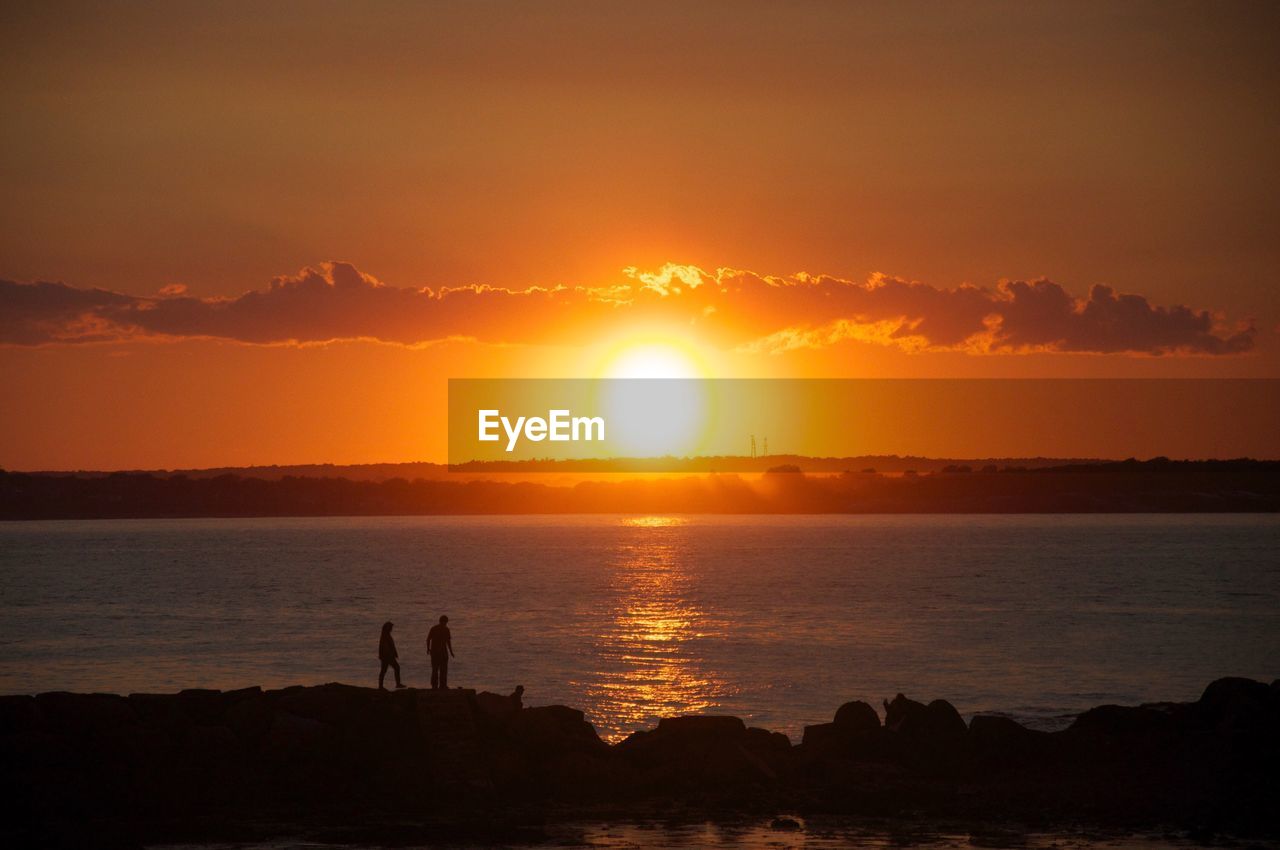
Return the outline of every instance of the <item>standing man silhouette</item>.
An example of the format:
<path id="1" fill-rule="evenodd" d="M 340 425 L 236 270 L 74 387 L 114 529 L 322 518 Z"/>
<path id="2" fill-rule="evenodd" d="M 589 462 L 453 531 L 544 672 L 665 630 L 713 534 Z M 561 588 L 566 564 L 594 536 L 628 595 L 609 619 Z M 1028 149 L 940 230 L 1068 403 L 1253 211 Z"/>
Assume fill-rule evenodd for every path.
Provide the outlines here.
<path id="1" fill-rule="evenodd" d="M 451 633 L 447 625 L 449 617 L 442 615 L 438 624 L 432 627 L 428 633 L 427 646 L 431 659 L 431 688 L 447 689 L 447 674 L 449 658 L 454 655 L 451 642 Z"/>

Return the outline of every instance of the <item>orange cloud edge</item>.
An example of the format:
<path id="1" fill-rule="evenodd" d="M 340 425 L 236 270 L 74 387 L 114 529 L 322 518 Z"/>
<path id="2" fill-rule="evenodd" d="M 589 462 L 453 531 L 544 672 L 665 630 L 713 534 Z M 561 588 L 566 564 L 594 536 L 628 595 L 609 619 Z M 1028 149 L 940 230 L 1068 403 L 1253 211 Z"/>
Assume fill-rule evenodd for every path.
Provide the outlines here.
<path id="1" fill-rule="evenodd" d="M 1257 332 L 1251 321 L 1231 323 L 1209 309 L 1154 304 L 1148 297 L 1096 284 L 1081 298 L 1050 279 L 1002 280 L 990 287 L 967 284 L 946 288 L 878 273 L 861 282 L 806 272 L 777 276 L 730 268 L 708 271 L 693 265 L 669 263 L 651 272 L 627 266 L 616 284 L 558 285 L 510 289 L 481 284 L 433 288 L 392 286 L 346 262 L 329 261 L 274 278 L 265 289 L 250 289 L 237 296 L 195 297 L 180 283 L 146 296 L 46 282 L 0 281 L 0 345 L 28 346 L 208 339 L 259 345 L 313 346 L 342 341 L 370 341 L 419 348 L 457 340 L 500 345 L 585 344 L 616 328 L 642 322 L 687 328 L 711 345 L 744 353 L 777 354 L 856 341 L 916 352 L 949 351 L 977 355 L 1036 353 L 1113 354 L 1137 356 L 1225 356 L 1245 354 L 1253 349 Z"/>

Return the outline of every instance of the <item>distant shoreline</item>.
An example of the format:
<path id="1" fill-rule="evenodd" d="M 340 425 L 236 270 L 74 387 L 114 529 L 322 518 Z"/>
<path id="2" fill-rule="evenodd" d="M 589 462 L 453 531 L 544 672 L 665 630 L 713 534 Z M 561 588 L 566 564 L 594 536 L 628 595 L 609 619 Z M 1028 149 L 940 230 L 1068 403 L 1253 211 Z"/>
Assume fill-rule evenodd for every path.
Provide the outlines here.
<path id="1" fill-rule="evenodd" d="M 297 476 L 261 477 L 228 473 L 201 477 L 163 473 L 59 474 L 0 472 L 0 520 L 58 519 L 475 515 L 533 515 L 631 513 L 736 514 L 1270 513 L 1280 511 L 1280 460 L 1157 460 L 1083 461 L 1044 466 L 949 463 L 894 472 L 875 467 L 816 473 L 800 463 L 777 464 L 754 478 L 737 474 L 628 475 L 559 480 L 555 477 L 439 474 L 420 478 L 354 479 L 338 476 Z"/>

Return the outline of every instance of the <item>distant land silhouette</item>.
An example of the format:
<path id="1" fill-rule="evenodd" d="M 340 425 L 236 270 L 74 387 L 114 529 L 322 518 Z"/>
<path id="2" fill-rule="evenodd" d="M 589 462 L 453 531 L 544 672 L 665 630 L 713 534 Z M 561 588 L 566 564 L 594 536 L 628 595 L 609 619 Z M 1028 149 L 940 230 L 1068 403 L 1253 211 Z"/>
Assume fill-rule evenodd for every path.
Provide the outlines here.
<path id="1" fill-rule="evenodd" d="M 796 462 L 775 464 L 761 475 L 715 474 L 645 477 L 618 475 L 599 480 L 501 480 L 502 472 L 491 476 L 442 473 L 417 478 L 281 475 L 149 473 L 0 473 L 0 519 L 488 514 L 621 513 L 1015 513 L 1042 512 L 1274 512 L 1280 509 L 1280 461 L 1154 459 L 1046 464 L 948 463 L 896 459 L 896 465 L 912 464 L 899 472 L 861 457 L 843 471 L 814 473 L 808 459 L 794 458 Z"/>
<path id="2" fill-rule="evenodd" d="M 873 469 L 881 473 L 930 472 L 950 466 L 969 466 L 977 470 L 987 466 L 1037 468 L 1107 462 L 1105 458 L 1013 457 L 968 458 L 935 458 L 906 455 L 866 455 L 831 457 L 814 457 L 791 454 L 777 454 L 762 456 L 703 456 L 680 458 L 544 459 L 501 461 L 474 461 L 455 465 L 427 462 L 410 462 L 363 464 L 305 464 L 175 469 L 137 469 L 113 471 L 77 470 L 27 471 L 32 475 L 103 477 L 121 472 L 208 479 L 224 475 L 277 480 L 285 477 L 340 478 L 356 481 L 382 481 L 400 478 L 408 480 L 427 479 L 466 480 L 463 476 L 490 479 L 532 474 L 531 479 L 545 483 L 555 474 L 575 475 L 643 472 L 700 473 L 716 472 L 761 473 L 780 465 L 796 465 L 806 472 L 840 473 L 849 470 Z"/>

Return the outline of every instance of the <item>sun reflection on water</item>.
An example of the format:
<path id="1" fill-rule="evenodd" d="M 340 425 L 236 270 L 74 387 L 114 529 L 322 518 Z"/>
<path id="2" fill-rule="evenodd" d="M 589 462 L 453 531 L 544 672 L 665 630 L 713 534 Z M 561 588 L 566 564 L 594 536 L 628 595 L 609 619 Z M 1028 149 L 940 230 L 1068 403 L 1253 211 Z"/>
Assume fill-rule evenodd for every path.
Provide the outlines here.
<path id="1" fill-rule="evenodd" d="M 622 525 L 630 527 L 659 528 L 681 526 L 686 524 L 686 520 L 682 517 L 660 516 L 645 516 L 643 517 L 630 517 L 622 519 Z"/>
<path id="2" fill-rule="evenodd" d="M 596 641 L 598 660 L 594 680 L 584 684 L 593 717 L 607 720 L 601 732 L 615 741 L 635 729 L 653 725 L 661 717 L 704 712 L 716 707 L 727 691 L 725 682 L 706 669 L 697 649 L 698 640 L 719 634 L 723 627 L 691 597 L 694 581 L 688 569 L 688 548 L 683 530 L 686 520 L 676 517 L 652 516 L 623 519 L 622 524 L 634 532 L 623 538 L 611 567 L 610 597 L 603 628 Z"/>

